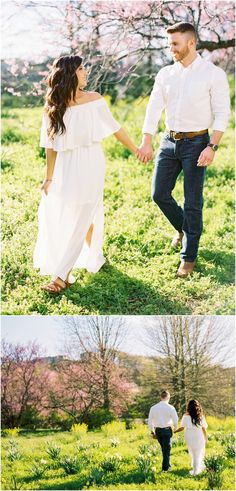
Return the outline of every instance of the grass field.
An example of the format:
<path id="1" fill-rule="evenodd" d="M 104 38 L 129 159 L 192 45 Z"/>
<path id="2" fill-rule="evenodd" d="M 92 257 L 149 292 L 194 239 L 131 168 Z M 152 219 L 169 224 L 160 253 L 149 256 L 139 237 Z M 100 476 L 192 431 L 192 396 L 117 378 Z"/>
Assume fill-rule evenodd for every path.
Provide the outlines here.
<path id="1" fill-rule="evenodd" d="M 201 241 L 197 266 L 193 276 L 185 281 L 174 278 L 179 262 L 179 253 L 169 249 L 173 233 L 172 228 L 151 200 L 150 190 L 153 162 L 146 166 L 139 162 L 112 137 L 103 142 L 107 160 L 105 199 L 106 220 L 104 248 L 107 263 L 98 274 L 93 275 L 81 270 L 75 272 L 77 282 L 72 288 L 54 297 L 42 291 L 41 287 L 46 281 L 32 268 L 32 257 L 37 231 L 37 210 L 40 199 L 40 185 L 44 176 L 44 162 L 42 150 L 38 145 L 42 108 L 16 109 L 3 112 L 4 123 L 3 140 L 3 192 L 4 208 L 2 233 L 4 246 L 3 267 L 2 313 L 6 315 L 43 314 L 183 314 L 231 314 L 234 310 L 233 292 L 234 270 L 234 174 L 233 129 L 229 128 L 225 134 L 213 166 L 208 169 L 205 189 L 204 232 Z M 129 131 L 136 142 L 140 143 L 146 100 L 129 105 L 122 101 L 112 110 L 114 115 Z M 183 181 L 180 177 L 174 195 L 183 203 Z M 155 150 L 158 150 L 159 135 L 155 142 Z"/>
<path id="2" fill-rule="evenodd" d="M 189 475 L 190 465 L 190 460 L 182 434 L 174 436 L 171 457 L 172 470 L 166 474 L 161 473 L 161 454 L 159 444 L 150 437 L 146 425 L 137 425 L 135 429 L 127 430 L 120 427 L 124 423 L 115 423 L 115 428 L 78 435 L 76 433 L 41 430 L 33 433 L 23 433 L 14 438 L 6 437 L 2 439 L 2 458 L 3 462 L 2 489 L 32 489 L 36 490 L 67 489 L 154 489 L 162 490 L 183 489 L 187 490 L 208 489 L 207 471 L 194 478 Z M 234 423 L 233 418 L 227 418 L 223 421 L 215 418 L 209 418 L 209 439 L 206 451 L 206 456 L 214 454 L 225 455 L 225 450 L 230 433 L 234 431 Z M 226 457 L 222 485 L 219 489 L 229 490 L 234 489 L 234 458 Z"/>

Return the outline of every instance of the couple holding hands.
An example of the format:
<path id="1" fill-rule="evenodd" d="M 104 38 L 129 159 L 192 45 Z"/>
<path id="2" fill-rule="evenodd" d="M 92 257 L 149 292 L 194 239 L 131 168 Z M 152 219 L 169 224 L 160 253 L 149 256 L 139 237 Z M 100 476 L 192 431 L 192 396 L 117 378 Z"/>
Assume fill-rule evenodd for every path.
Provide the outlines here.
<path id="1" fill-rule="evenodd" d="M 34 265 L 42 275 L 51 275 L 52 281 L 42 288 L 55 295 L 75 282 L 71 272 L 74 267 L 82 267 L 95 274 L 105 262 L 102 250 L 104 222 L 103 199 L 105 172 L 105 160 L 101 145 L 102 139 L 112 134 L 145 164 L 153 159 L 152 138 L 156 130 L 163 108 L 166 115 L 166 131 L 162 139 L 154 167 L 152 194 L 153 199 L 177 232 L 172 241 L 172 246 L 181 248 L 180 256 L 181 260 L 177 273 L 178 277 L 185 278 L 192 273 L 195 265 L 202 228 L 203 187 L 206 167 L 212 163 L 220 141 L 227 124 L 230 112 L 229 91 L 226 74 L 222 69 L 203 59 L 196 51 L 197 35 L 192 24 L 180 22 L 167 29 L 168 44 L 174 63 L 161 69 L 157 75 L 147 108 L 143 129 L 143 139 L 139 149 L 120 125 L 113 117 L 103 97 L 96 92 L 86 92 L 87 74 L 81 56 L 63 56 L 55 60 L 47 80 L 48 87 L 41 131 L 40 145 L 46 148 L 46 177 L 42 186 L 42 196 L 38 213 L 39 231 L 34 253 Z M 172 195 L 177 178 L 182 170 L 184 175 L 184 207 L 179 206 Z M 211 127 L 213 131 L 210 139 L 207 129 Z"/>
<path id="2" fill-rule="evenodd" d="M 183 416 L 179 427 L 177 430 L 178 422 L 178 416 L 174 406 L 169 404 L 170 394 L 168 390 L 163 390 L 161 394 L 161 401 L 155 405 L 151 407 L 149 414 L 148 422 L 153 438 L 157 439 L 161 447 L 163 459 L 162 462 L 162 471 L 166 472 L 171 469 L 170 460 L 171 443 L 173 433 L 185 431 L 185 440 L 192 462 L 192 469 L 190 472 L 191 475 L 196 476 L 204 470 L 205 447 L 207 440 L 207 431 L 206 433 L 207 424 L 200 402 L 194 399 L 190 400 L 187 405 L 187 411 Z"/>

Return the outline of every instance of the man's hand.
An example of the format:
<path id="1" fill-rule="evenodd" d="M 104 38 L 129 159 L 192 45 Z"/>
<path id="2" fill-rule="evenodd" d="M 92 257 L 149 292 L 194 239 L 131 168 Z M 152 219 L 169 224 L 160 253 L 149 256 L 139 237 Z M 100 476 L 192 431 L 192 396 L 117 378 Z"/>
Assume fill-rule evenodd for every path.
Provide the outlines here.
<path id="1" fill-rule="evenodd" d="M 201 167 L 205 167 L 211 165 L 214 159 L 215 153 L 213 149 L 211 147 L 207 146 L 201 153 L 198 160 L 197 166 Z"/>
<path id="2" fill-rule="evenodd" d="M 144 154 L 142 150 L 139 149 L 141 148 L 137 148 L 136 153 L 135 151 L 135 155 L 139 161 L 140 160 L 142 162 L 144 162 Z"/>
<path id="3" fill-rule="evenodd" d="M 142 143 L 139 147 L 139 151 L 140 157 L 139 157 L 142 162 L 146 163 L 151 160 L 153 159 L 153 152 L 152 145 L 149 143 Z"/>

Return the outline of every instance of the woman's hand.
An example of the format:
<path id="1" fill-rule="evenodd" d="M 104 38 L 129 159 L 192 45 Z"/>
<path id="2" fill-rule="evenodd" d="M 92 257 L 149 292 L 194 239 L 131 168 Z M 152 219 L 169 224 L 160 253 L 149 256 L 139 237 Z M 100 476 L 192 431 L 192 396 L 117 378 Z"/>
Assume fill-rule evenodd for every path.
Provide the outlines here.
<path id="1" fill-rule="evenodd" d="M 153 159 L 153 151 L 151 143 L 142 143 L 138 149 L 139 151 L 139 156 L 140 154 L 139 160 L 140 160 L 144 163 L 148 163 L 149 161 Z"/>
<path id="2" fill-rule="evenodd" d="M 45 194 L 48 195 L 48 191 L 52 181 L 52 179 L 45 179 L 41 187 L 41 191 L 44 191 Z"/>
<path id="3" fill-rule="evenodd" d="M 116 133 L 115 131 L 114 135 L 120 143 L 130 150 L 137 158 L 141 159 L 141 154 L 139 149 L 133 142 L 129 136 L 123 128 L 120 128 Z"/>
<path id="4" fill-rule="evenodd" d="M 174 433 L 178 433 L 184 430 L 184 427 L 181 427 L 174 429 Z"/>
<path id="5" fill-rule="evenodd" d="M 139 148 L 137 147 L 136 151 L 134 153 L 136 157 L 139 161 L 143 162 L 143 157 L 141 152 Z"/>

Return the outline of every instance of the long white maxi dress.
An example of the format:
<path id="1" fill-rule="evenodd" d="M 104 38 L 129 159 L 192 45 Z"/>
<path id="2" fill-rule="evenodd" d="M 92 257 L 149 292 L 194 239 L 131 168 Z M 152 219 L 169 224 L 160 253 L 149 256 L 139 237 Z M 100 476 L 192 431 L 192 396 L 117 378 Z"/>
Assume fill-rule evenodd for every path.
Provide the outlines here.
<path id="1" fill-rule="evenodd" d="M 185 427 L 185 439 L 192 462 L 193 475 L 197 475 L 204 470 L 205 445 L 205 440 L 202 428 L 206 429 L 208 425 L 204 416 L 202 417 L 199 425 L 193 424 L 190 415 L 185 414 L 182 419 L 181 423 L 181 427 Z"/>
<path id="2" fill-rule="evenodd" d="M 104 99 L 101 98 L 90 102 L 68 107 L 64 115 L 66 130 L 62 135 L 57 134 L 52 142 L 47 136 L 48 118 L 44 113 L 41 131 L 40 146 L 54 149 L 57 153 L 52 182 L 47 196 L 43 191 L 38 213 L 38 236 L 34 253 L 34 267 L 39 268 L 42 275 L 52 275 L 52 279 L 60 278 L 65 280 L 69 271 L 74 267 L 86 268 L 90 272 L 95 273 L 101 268 L 105 261 L 102 250 L 104 222 L 103 196 L 105 173 L 105 159 L 101 144 L 102 139 L 118 131 L 121 126 L 113 117 Z M 90 248 L 86 243 L 85 238 L 91 223 L 94 226 Z"/>

